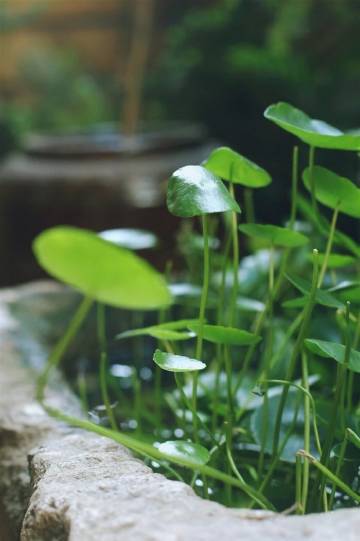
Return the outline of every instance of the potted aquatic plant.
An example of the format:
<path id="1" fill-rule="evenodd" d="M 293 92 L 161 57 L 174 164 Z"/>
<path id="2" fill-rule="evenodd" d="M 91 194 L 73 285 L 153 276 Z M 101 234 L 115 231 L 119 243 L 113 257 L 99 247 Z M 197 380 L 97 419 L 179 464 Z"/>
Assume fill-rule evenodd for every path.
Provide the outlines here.
<path id="1" fill-rule="evenodd" d="M 338 215 L 342 212 L 354 220 L 354 230 L 360 217 L 360 189 L 351 181 L 314 163 L 314 148 L 359 151 L 360 136 L 345 134 L 323 122 L 312 119 L 290 105 L 283 103 L 268 107 L 265 116 L 310 146 L 309 165 L 302 174 L 304 189 L 299 186 L 298 146 L 293 151 L 291 190 L 292 199 L 288 222 L 283 225 L 256 223 L 251 191 L 270 185 L 271 177 L 263 168 L 226 146 L 214 150 L 203 163 L 179 168 L 169 177 L 166 206 L 178 219 L 199 221 L 201 257 L 198 261 L 201 284 L 191 282 L 185 269 L 162 276 L 134 252 L 143 245 L 138 232 L 110 231 L 99 233 L 63 226 L 46 230 L 34 240 L 34 253 L 41 266 L 52 276 L 85 295 L 62 338 L 54 349 L 38 382 L 37 397 L 50 416 L 109 438 L 125 446 L 171 477 L 190 483 L 201 495 L 235 507 L 258 508 L 302 514 L 321 509 L 325 511 L 360 503 L 360 489 L 355 467 L 360 465 L 360 430 L 358 381 L 360 370 L 360 293 L 359 271 L 360 249 L 358 240 L 338 230 Z M 97 324 L 99 344 L 99 386 L 108 426 L 59 411 L 46 401 L 46 389 L 51 370 L 59 365 L 94 302 L 97 306 Z M 120 425 L 124 403 L 113 409 L 114 388 L 109 387 L 109 366 L 105 311 L 107 305 L 126 310 L 149 311 L 148 324 L 125 329 L 113 337 L 121 349 L 126 341 L 144 340 L 150 349 L 145 362 L 154 372 L 154 384 L 149 384 L 141 402 L 136 402 L 137 414 L 144 421 L 134 434 Z M 236 201 L 238 189 L 244 191 L 245 213 Z M 332 209 L 330 222 L 323 207 Z"/>

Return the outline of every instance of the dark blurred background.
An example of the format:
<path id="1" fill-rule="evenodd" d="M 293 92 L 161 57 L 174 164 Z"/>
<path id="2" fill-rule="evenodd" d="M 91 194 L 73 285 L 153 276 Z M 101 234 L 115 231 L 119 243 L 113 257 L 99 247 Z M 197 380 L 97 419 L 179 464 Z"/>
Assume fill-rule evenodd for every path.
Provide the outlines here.
<path id="1" fill-rule="evenodd" d="M 360 0 L 0 0 L 0 239 L 3 257 L 0 273 L 0 286 L 29 280 L 40 275 L 31 254 L 31 239 L 46 226 L 65 223 L 97 229 L 113 227 L 139 227 L 151 229 L 161 237 L 164 248 L 156 263 L 162 267 L 177 224 L 164 209 L 164 188 L 167 175 L 175 168 L 188 163 L 199 163 L 216 143 L 228 144 L 269 170 L 274 180 L 272 188 L 256 193 L 258 221 L 280 223 L 285 219 L 288 207 L 291 150 L 295 140 L 263 118 L 263 110 L 273 102 L 284 100 L 342 129 L 360 129 Z M 353 152 L 318 152 L 316 160 L 355 180 L 358 172 L 358 159 Z M 301 147 L 301 164 L 307 161 L 307 148 Z"/>

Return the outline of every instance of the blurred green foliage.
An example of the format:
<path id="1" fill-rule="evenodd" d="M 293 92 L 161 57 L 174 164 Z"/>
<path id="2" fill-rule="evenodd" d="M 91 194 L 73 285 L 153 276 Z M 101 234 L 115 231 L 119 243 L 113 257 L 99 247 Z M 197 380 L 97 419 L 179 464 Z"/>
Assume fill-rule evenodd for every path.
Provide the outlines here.
<path id="1" fill-rule="evenodd" d="M 185 12 L 181 23 L 170 30 L 162 58 L 148 83 L 149 115 L 195 120 L 203 123 L 209 128 L 210 134 L 233 147 L 270 170 L 275 178 L 288 185 L 290 174 L 288 163 L 294 138 L 283 134 L 263 118 L 262 113 L 269 104 L 281 100 L 292 103 L 316 118 L 321 118 L 344 129 L 360 127 L 360 110 L 357 103 L 360 90 L 360 42 L 358 38 L 360 15 L 358 0 L 220 0 L 206 9 L 198 7 Z M 345 161 L 339 152 L 330 157 L 325 157 L 326 164 L 353 178 L 357 171 L 357 158 L 347 155 Z M 270 193 L 269 208 L 275 201 L 278 208 L 282 193 L 281 188 Z M 324 160 L 321 151 L 316 160 Z M 302 154 L 302 163 L 307 158 Z M 270 219 L 269 213 L 263 219 Z"/>

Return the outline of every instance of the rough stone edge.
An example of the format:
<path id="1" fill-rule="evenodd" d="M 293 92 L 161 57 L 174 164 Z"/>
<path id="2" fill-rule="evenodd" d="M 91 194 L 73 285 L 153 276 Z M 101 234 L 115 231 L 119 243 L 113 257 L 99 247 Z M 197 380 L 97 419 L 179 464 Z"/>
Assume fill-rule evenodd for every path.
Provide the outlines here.
<path id="1" fill-rule="evenodd" d="M 48 418 L 33 398 L 35 374 L 23 364 L 11 336 L 17 324 L 11 318 L 6 304 L 15 298 L 36 291 L 59 291 L 57 285 L 47 282 L 28 285 L 4 291 L 0 295 L 0 494 L 5 517 L 12 526 L 11 540 L 20 537 L 21 541 L 109 541 L 128 540 L 155 541 L 210 540 L 239 538 L 249 541 L 261 538 L 266 541 L 285 540 L 301 540 L 314 541 L 318 539 L 356 541 L 360 528 L 360 511 L 354 509 L 304 517 L 289 517 L 228 509 L 216 503 L 205 501 L 195 495 L 191 488 L 182 483 L 168 480 L 152 471 L 124 448 L 106 439 L 69 428 Z M 68 390 L 64 387 L 58 392 L 52 390 L 52 399 L 65 407 L 77 405 L 69 396 Z"/>

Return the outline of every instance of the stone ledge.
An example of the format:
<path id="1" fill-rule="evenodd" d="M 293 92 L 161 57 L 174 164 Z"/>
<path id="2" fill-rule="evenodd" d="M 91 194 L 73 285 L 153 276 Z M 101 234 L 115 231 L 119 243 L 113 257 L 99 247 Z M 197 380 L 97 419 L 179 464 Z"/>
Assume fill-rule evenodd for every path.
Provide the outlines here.
<path id="1" fill-rule="evenodd" d="M 0 359 L 0 507 L 4 516 L 3 530 L 0 534 L 1 541 L 11 541 L 19 538 L 23 541 L 180 541 L 192 540 L 205 541 L 242 539 L 246 541 L 254 541 L 260 538 L 264 541 L 315 541 L 325 539 L 329 541 L 356 541 L 360 528 L 360 510 L 353 509 L 303 517 L 288 517 L 262 512 L 228 509 L 218 504 L 200 499 L 188 486 L 180 482 L 168 480 L 161 475 L 155 473 L 123 447 L 98 436 L 70 428 L 47 417 L 34 399 L 35 373 L 23 363 L 12 336 L 17 325 L 9 316 L 5 303 L 15 297 L 36 290 L 59 291 L 57 286 L 47 284 L 31 286 L 5 291 L 0 297 L 0 340 L 2 353 Z M 77 408 L 76 401 L 69 398 L 69 390 L 63 385 L 51 392 L 53 400 L 65 407 Z"/>

